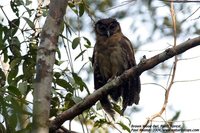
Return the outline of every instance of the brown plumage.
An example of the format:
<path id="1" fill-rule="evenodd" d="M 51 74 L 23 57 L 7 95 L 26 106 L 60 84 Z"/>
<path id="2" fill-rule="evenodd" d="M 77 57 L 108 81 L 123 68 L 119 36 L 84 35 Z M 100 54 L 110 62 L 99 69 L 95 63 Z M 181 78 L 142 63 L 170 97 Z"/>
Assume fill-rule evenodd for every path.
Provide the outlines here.
<path id="1" fill-rule="evenodd" d="M 121 74 L 126 70 L 136 65 L 136 63 L 134 55 L 134 51 L 131 43 L 128 38 L 124 36 L 122 32 L 119 24 L 115 19 L 109 18 L 107 19 L 102 19 L 100 20 L 95 24 L 96 42 L 94 49 L 93 56 L 93 60 L 92 60 L 94 71 L 94 81 L 95 89 L 97 89 L 101 87 L 111 80 L 112 79 Z M 140 80 L 138 76 L 136 77 L 130 77 L 130 79 L 126 81 L 119 86 L 113 89 L 112 90 L 109 94 L 112 99 L 116 102 L 117 102 L 120 96 L 122 97 L 123 101 L 123 108 L 121 113 L 122 115 L 127 106 L 131 106 L 133 103 L 138 104 L 140 97 L 139 99 L 140 87 Z M 108 113 L 113 117 L 114 117 L 115 112 L 109 98 L 108 99 L 108 94 L 101 99 L 100 98 L 100 102 L 104 110 Z"/>

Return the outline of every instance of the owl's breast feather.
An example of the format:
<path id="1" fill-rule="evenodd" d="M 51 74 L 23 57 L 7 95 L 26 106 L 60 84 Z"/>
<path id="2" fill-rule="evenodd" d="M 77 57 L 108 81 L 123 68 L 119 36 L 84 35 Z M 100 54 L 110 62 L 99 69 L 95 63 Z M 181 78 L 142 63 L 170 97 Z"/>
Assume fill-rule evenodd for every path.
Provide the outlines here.
<path id="1" fill-rule="evenodd" d="M 103 75 L 107 81 L 109 79 L 112 77 L 116 76 L 120 74 L 125 70 L 124 65 L 123 53 L 122 49 L 118 43 L 114 44 L 116 45 L 112 45 L 112 47 L 106 47 L 108 48 L 100 51 L 97 51 L 96 55 L 97 63 L 98 63 L 101 75 Z"/>

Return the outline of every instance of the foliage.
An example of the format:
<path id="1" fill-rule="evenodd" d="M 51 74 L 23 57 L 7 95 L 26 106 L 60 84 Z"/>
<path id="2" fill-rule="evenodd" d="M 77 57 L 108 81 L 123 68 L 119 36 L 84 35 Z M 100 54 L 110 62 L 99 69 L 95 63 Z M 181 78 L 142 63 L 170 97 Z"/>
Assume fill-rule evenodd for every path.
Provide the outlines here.
<path id="1" fill-rule="evenodd" d="M 87 0 L 89 1 L 82 0 L 78 1 L 70 1 L 67 9 L 67 13 L 63 27 L 63 31 L 60 35 L 59 41 L 60 45 L 58 46 L 52 86 L 51 112 L 50 117 L 56 116 L 62 112 L 68 109 L 78 102 L 83 99 L 83 97 L 90 94 L 93 90 L 87 85 L 90 80 L 92 70 L 90 60 L 92 47 L 95 43 L 91 43 L 94 36 L 83 36 L 81 32 L 92 30 L 93 20 L 99 18 L 106 16 L 104 15 L 115 17 L 120 20 L 128 17 L 131 18 L 131 31 L 135 33 L 133 41 L 135 42 L 137 50 L 142 44 L 158 39 L 162 37 L 171 36 L 173 32 L 171 20 L 169 15 L 165 13 L 159 14 L 161 8 L 157 7 L 156 1 L 141 1 L 136 4 L 134 1 L 121 3 L 108 0 L 99 1 Z M 0 69 L 0 112 L 1 116 L 0 130 L 3 132 L 29 132 L 31 127 L 32 111 L 32 102 L 31 100 L 34 82 L 37 48 L 40 41 L 41 22 L 46 16 L 49 7 L 45 5 L 32 8 L 32 1 L 26 0 L 11 0 L 10 3 L 11 11 L 14 15 L 13 19 L 9 17 L 10 12 L 6 12 L 3 5 L 0 7 L 5 19 L 0 25 L 0 55 L 2 64 L 8 65 L 8 68 L 2 65 Z M 81 124 L 92 125 L 92 131 L 98 127 L 102 127 L 106 130 L 105 124 L 110 125 L 110 121 L 98 114 L 99 103 L 95 108 L 88 109 L 83 114 L 83 118 L 76 118 L 77 121 L 85 121 Z M 200 32 L 196 21 L 192 27 L 184 24 L 188 22 L 186 16 L 185 19 L 177 19 L 177 30 L 178 36 L 185 36 L 187 31 L 191 34 L 199 34 Z M 177 10 L 182 10 L 187 13 L 192 13 L 191 6 L 184 4 L 176 4 Z M 140 25 L 148 25 L 149 29 L 145 29 L 150 31 L 145 38 L 139 30 Z M 117 123 L 121 129 L 130 132 L 130 128 L 121 121 Z M 169 3 L 167 2 L 160 1 L 159 5 L 163 5 L 165 9 L 169 10 Z"/>

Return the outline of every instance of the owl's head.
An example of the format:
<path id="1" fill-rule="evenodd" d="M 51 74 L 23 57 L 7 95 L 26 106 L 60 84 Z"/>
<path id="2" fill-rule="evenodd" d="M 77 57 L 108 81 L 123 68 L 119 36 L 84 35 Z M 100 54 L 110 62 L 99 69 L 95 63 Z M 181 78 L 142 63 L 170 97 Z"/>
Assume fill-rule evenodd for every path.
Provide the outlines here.
<path id="1" fill-rule="evenodd" d="M 101 36 L 109 37 L 119 32 L 121 32 L 120 24 L 118 23 L 116 19 L 110 18 L 106 18 L 108 19 L 102 19 L 96 22 L 95 27 L 95 29 L 96 35 Z"/>

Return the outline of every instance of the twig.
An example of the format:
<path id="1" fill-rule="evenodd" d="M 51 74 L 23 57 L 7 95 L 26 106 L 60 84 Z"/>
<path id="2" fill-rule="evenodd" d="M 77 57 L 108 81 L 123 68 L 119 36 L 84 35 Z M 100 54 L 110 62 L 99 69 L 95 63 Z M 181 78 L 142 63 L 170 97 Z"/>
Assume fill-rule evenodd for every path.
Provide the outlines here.
<path id="1" fill-rule="evenodd" d="M 184 22 L 193 15 L 200 9 L 200 7 L 198 7 L 195 11 L 182 21 L 182 24 Z"/>
<path id="2" fill-rule="evenodd" d="M 163 105 L 160 111 L 157 113 L 151 116 L 139 130 L 139 133 L 141 133 L 148 124 L 149 122 L 154 120 L 155 118 L 160 117 L 163 119 L 165 119 L 161 116 L 166 109 L 168 103 L 169 93 L 171 89 L 174 82 L 174 80 L 176 72 L 177 62 L 178 60 L 176 55 L 175 54 L 175 59 L 172 71 L 172 74 L 170 82 L 168 87 L 165 93 L 165 97 Z M 174 9 L 173 2 L 171 2 L 170 9 L 172 19 L 173 27 L 174 44 L 173 48 L 177 47 L 176 46 L 176 18 Z M 169 127 L 170 129 L 170 125 L 166 120 L 166 123 Z M 172 132 L 174 132 L 173 130 Z"/>

